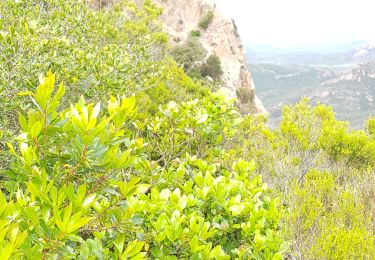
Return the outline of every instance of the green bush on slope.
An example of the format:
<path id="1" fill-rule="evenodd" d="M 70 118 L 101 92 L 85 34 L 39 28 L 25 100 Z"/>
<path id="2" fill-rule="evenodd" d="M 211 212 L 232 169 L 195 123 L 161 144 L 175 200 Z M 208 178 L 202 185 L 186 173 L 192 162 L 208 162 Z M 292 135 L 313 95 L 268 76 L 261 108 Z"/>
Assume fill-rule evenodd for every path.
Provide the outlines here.
<path id="1" fill-rule="evenodd" d="M 206 16 L 202 18 L 202 19 L 199 23 L 199 27 L 203 29 L 208 29 L 209 26 L 212 22 L 214 18 L 214 13 L 211 11 L 209 11 L 206 15 Z"/>
<path id="2" fill-rule="evenodd" d="M 267 186 L 262 184 L 261 177 L 250 177 L 255 165 L 238 159 L 230 170 L 222 167 L 215 154 L 208 153 L 212 144 L 216 148 L 221 138 L 232 133 L 222 130 L 221 126 L 231 126 L 236 119 L 234 107 L 217 94 L 203 100 L 179 104 L 174 103 L 161 107 L 160 112 L 153 119 L 139 119 L 134 98 L 111 98 L 104 112 L 101 108 L 101 103 L 87 104 L 84 99 L 64 110 L 57 110 L 65 91 L 63 84 L 54 92 L 54 78 L 51 74 L 42 80 L 36 91 L 23 93 L 32 97 L 35 107 L 19 119 L 22 129 L 21 133 L 15 140 L 18 146 L 8 145 L 15 161 L 0 184 L 6 188 L 0 190 L 0 234 L 1 259 L 18 257 L 32 259 L 50 258 L 145 259 L 228 259 L 236 257 L 240 259 L 282 259 L 282 242 L 278 228 L 279 213 L 277 199 L 271 198 Z M 218 150 L 217 155 L 223 152 Z"/>
<path id="3" fill-rule="evenodd" d="M 301 259 L 371 259 L 375 251 L 375 235 L 373 231 L 375 227 L 374 209 L 375 205 L 374 194 L 375 174 L 373 151 L 375 143 L 371 136 L 360 130 L 352 131 L 348 126 L 348 122 L 337 121 L 331 107 L 319 104 L 315 106 L 309 105 L 307 98 L 297 104 L 283 107 L 283 115 L 279 129 L 271 130 L 266 125 L 267 120 L 263 117 L 247 116 L 238 127 L 237 136 L 225 144 L 227 151 L 226 156 L 229 162 L 234 158 L 253 158 L 256 163 L 255 174 L 262 174 L 265 180 L 279 195 L 285 208 L 282 214 L 284 240 L 288 241 L 291 245 L 286 257 Z"/>
<path id="4" fill-rule="evenodd" d="M 195 68 L 197 64 L 201 63 L 204 59 L 207 53 L 207 52 L 202 45 L 198 40 L 192 37 L 190 37 L 187 41 L 186 43 L 177 46 L 172 49 L 171 54 L 178 64 L 182 66 L 186 72 L 190 72 L 191 71 Z"/>
<path id="5" fill-rule="evenodd" d="M 321 105 L 311 106 L 306 99 L 295 105 L 285 106 L 279 129 L 269 130 L 264 116 L 240 116 L 231 103 L 219 95 L 208 95 L 208 90 L 191 80 L 167 54 L 168 47 L 166 34 L 162 33 L 157 18 L 162 11 L 148 1 L 140 8 L 131 0 L 120 0 L 97 11 L 85 1 L 62 0 L 0 1 L 0 93 L 2 113 L 0 117 L 0 259 L 38 259 L 42 258 L 87 259 L 189 259 L 279 259 L 283 257 L 302 259 L 371 259 L 375 252 L 374 218 L 375 192 L 374 119 L 370 118 L 366 124 L 366 131 L 352 131 L 346 122 L 337 121 L 331 107 Z M 53 94 L 54 76 L 48 75 L 37 89 L 37 75 L 50 69 L 56 72 L 60 80 L 65 82 L 68 91 L 62 86 Z M 199 59 L 192 61 L 189 53 L 182 53 L 182 58 L 194 65 L 203 63 Z M 200 68 L 194 68 L 188 74 L 200 76 Z M 290 250 L 286 252 L 283 240 L 290 244 Z M 259 176 L 270 185 L 272 191 L 265 186 Z M 238 158 L 255 159 L 253 164 Z M 125 94 L 131 98 L 110 97 Z M 274 195 L 280 197 L 282 209 Z M 81 94 L 88 100 L 82 98 L 75 104 Z M 21 97 L 14 98 L 22 90 Z M 139 110 L 135 106 L 136 98 Z"/>
<path id="6" fill-rule="evenodd" d="M 289 196 L 291 205 L 288 219 L 290 227 L 294 229 L 292 233 L 293 239 L 300 247 L 300 253 L 311 259 L 370 259 L 375 253 L 375 237 L 370 230 L 372 225 L 371 220 L 371 215 L 365 213 L 365 207 L 363 202 L 356 191 L 341 187 L 338 179 L 333 173 L 314 171 L 310 171 L 306 176 L 306 181 L 302 186 L 294 184 Z"/>
<path id="7" fill-rule="evenodd" d="M 165 86 L 163 96 L 171 97 L 175 100 L 180 100 L 190 95 L 185 88 L 192 88 L 199 93 L 199 88 L 187 79 L 180 81 L 174 79 L 187 77 L 176 68 L 175 63 L 167 58 L 166 53 L 168 37 L 161 30 L 161 26 L 157 19 L 161 12 L 150 0 L 144 1 L 142 8 L 138 8 L 133 0 L 119 0 L 111 7 L 100 10 L 96 10 L 84 1 L 62 0 L 54 0 L 47 2 L 39 0 L 25 1 L 15 1 L 7 0 L 0 3 L 0 30 L 1 64 L 0 77 L 1 95 L 6 104 L 5 111 L 2 115 L 1 120 L 16 124 L 11 113 L 16 109 L 25 107 L 19 102 L 14 104 L 13 95 L 26 87 L 32 89 L 37 83 L 36 79 L 38 75 L 50 70 L 58 72 L 57 76 L 64 81 L 68 88 L 66 99 L 74 98 L 83 92 L 87 98 L 98 101 L 101 97 L 108 97 L 108 93 L 118 92 L 126 94 L 142 94 L 149 95 L 149 90 L 161 86 Z M 149 104 L 142 104 L 142 109 Z M 175 95 L 176 92 L 182 96 Z"/>
<path id="8" fill-rule="evenodd" d="M 200 69 L 202 77 L 204 77 L 208 76 L 215 80 L 219 80 L 223 73 L 221 66 L 221 63 L 220 58 L 214 55 L 210 55 L 212 56 L 209 56 L 205 63 L 202 65 Z"/>
<path id="9" fill-rule="evenodd" d="M 0 120 L 0 149 L 0 171 L 8 159 L 4 152 L 6 140 L 12 137 L 18 126 L 17 119 L 18 113 L 25 110 L 31 105 L 28 99 L 15 99 L 14 95 L 26 89 L 33 91 L 37 83 L 37 76 L 51 70 L 67 85 L 67 92 L 63 99 L 65 104 L 76 100 L 82 94 L 90 101 L 108 100 L 110 94 L 118 93 L 137 96 L 141 111 L 153 114 L 158 111 L 158 106 L 172 100 L 179 101 L 206 95 L 208 90 L 192 81 L 167 54 L 167 35 L 161 32 L 161 25 L 157 19 L 161 12 L 150 0 L 145 0 L 141 9 L 131 0 L 114 1 L 113 5 L 97 10 L 86 1 L 66 0 L 24 0 L 18 1 L 6 0 L 0 2 L 0 97 L 2 101 Z"/>

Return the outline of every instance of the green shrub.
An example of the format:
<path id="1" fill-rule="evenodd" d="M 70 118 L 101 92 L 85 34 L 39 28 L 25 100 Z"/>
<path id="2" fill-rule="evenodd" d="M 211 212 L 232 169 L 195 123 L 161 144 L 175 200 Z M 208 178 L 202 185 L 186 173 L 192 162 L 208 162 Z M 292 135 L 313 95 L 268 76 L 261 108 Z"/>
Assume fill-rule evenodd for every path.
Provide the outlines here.
<path id="1" fill-rule="evenodd" d="M 375 249 L 374 244 L 375 237 L 373 231 L 375 226 L 373 210 L 375 205 L 374 194 L 375 172 L 373 154 L 373 138 L 361 130 L 350 130 L 347 122 L 341 122 L 336 119 L 331 107 L 319 104 L 315 106 L 310 105 L 306 98 L 297 104 L 283 107 L 282 119 L 279 128 L 271 129 L 266 125 L 267 120 L 262 116 L 249 116 L 243 119 L 237 127 L 238 131 L 233 139 L 229 140 L 225 145 L 227 149 L 224 160 L 229 162 L 235 158 L 254 158 L 256 165 L 255 174 L 262 174 L 265 180 L 280 196 L 285 209 L 282 216 L 284 240 L 290 242 L 290 252 L 286 253 L 285 258 L 310 259 L 371 259 Z"/>
<path id="2" fill-rule="evenodd" d="M 180 65 L 184 68 L 185 72 L 188 72 L 192 70 L 196 65 L 198 63 L 204 60 L 205 56 L 206 56 L 207 52 L 202 45 L 197 39 L 190 37 L 187 41 L 187 42 L 181 45 L 179 45 L 175 47 L 171 50 L 171 54 L 174 59 Z"/>
<path id="3" fill-rule="evenodd" d="M 241 87 L 236 89 L 236 93 L 238 98 L 241 103 L 252 103 L 254 99 L 255 95 L 255 89 L 253 89 L 246 87 Z"/>
<path id="4" fill-rule="evenodd" d="M 328 126 L 324 130 L 324 132 L 320 138 L 319 142 L 322 148 L 329 156 L 332 161 L 337 162 L 343 161 L 348 165 L 356 167 L 366 167 L 375 165 L 375 141 L 370 138 L 364 131 L 349 131 L 346 127 L 336 128 Z"/>
<path id="5" fill-rule="evenodd" d="M 96 10 L 84 1 L 64 0 L 51 0 L 48 5 L 43 1 L 36 0 L 30 1 L 23 0 L 19 1 L 6 0 L 0 2 L 1 24 L 1 35 L 0 39 L 1 53 L 0 62 L 3 68 L 0 72 L 1 95 L 5 102 L 3 107 L 4 111 L 0 117 L 0 121 L 12 127 L 16 122 L 11 118 L 26 106 L 24 100 L 17 100 L 24 102 L 14 102 L 13 95 L 25 87 L 32 90 L 36 84 L 38 75 L 50 70 L 58 72 L 59 78 L 63 79 L 69 90 L 66 96 L 66 100 L 76 97 L 80 93 L 84 93 L 87 98 L 98 101 L 102 97 L 108 97 L 108 92 L 120 92 L 125 94 L 136 93 L 152 87 L 155 83 L 155 75 L 159 80 L 167 76 L 169 64 L 165 64 L 163 57 L 168 39 L 166 35 L 162 33 L 157 19 L 161 12 L 151 1 L 146 1 L 140 10 L 132 0 L 122 0 L 118 1 L 110 7 L 102 10 Z"/>
<path id="6" fill-rule="evenodd" d="M 191 31 L 191 36 L 194 37 L 200 37 L 201 36 L 201 32 L 198 30 L 195 30 Z"/>
<path id="7" fill-rule="evenodd" d="M 365 128 L 368 134 L 373 138 L 375 137 L 375 118 L 373 117 L 372 117 L 368 119 L 365 125 Z"/>
<path id="8" fill-rule="evenodd" d="M 103 111 L 100 104 L 87 104 L 84 99 L 64 110 L 57 110 L 65 91 L 63 84 L 54 92 L 54 78 L 51 74 L 42 80 L 36 91 L 23 93 L 31 97 L 35 106 L 19 119 L 23 131 L 15 140 L 18 144 L 15 148 L 12 144 L 8 146 L 15 161 L 7 172 L 0 193 L 0 233 L 1 259 L 17 258 L 38 259 L 64 259 L 68 258 L 81 259 L 229 259 L 237 257 L 241 259 L 282 259 L 283 245 L 278 228 L 279 216 L 278 199 L 272 198 L 270 192 L 259 176 L 252 178 L 253 164 L 238 159 L 230 170 L 221 166 L 217 160 L 224 151 L 219 151 L 220 136 L 231 136 L 230 125 L 238 119 L 232 105 L 219 95 L 199 101 L 188 102 L 180 104 L 172 103 L 162 107 L 154 118 L 139 119 L 134 97 L 117 99 L 112 97 Z M 212 146 L 217 148 L 215 153 L 208 153 Z"/>
<path id="9" fill-rule="evenodd" d="M 214 18 L 214 13 L 211 11 L 209 11 L 206 15 L 199 23 L 199 27 L 203 29 L 208 29 L 209 25 L 211 24 Z"/>
<path id="10" fill-rule="evenodd" d="M 179 77 L 187 77 L 176 70 L 176 64 L 165 55 L 168 47 L 168 36 L 161 31 L 162 27 L 157 19 L 161 12 L 150 0 L 144 1 L 142 8 L 138 8 L 134 0 L 124 0 L 116 1 L 106 8 L 96 10 L 85 1 L 63 0 L 52 0 L 48 5 L 43 1 L 36 0 L 30 1 L 17 1 L 7 0 L 0 2 L 1 24 L 0 29 L 1 33 L 0 40 L 1 51 L 0 62 L 2 66 L 0 73 L 1 98 L 3 99 L 3 112 L 0 116 L 1 125 L 6 129 L 14 129 L 18 123 L 14 119 L 19 112 L 30 104 L 21 99 L 14 101 L 13 95 L 25 87 L 32 91 L 37 82 L 37 76 L 49 70 L 57 72 L 58 77 L 65 81 L 68 89 L 65 100 L 70 100 L 83 93 L 89 100 L 98 101 L 102 98 L 108 99 L 110 93 L 146 95 L 153 99 L 152 89 L 158 87 L 165 86 L 165 95 L 158 95 L 159 100 L 164 98 L 161 103 L 165 103 L 171 100 L 180 100 L 193 95 L 186 91 L 186 86 L 170 80 Z M 141 109 L 147 111 L 148 107 L 142 103 Z M 174 95 L 177 91 L 181 95 Z M 187 79 L 179 82 L 185 83 Z M 172 72 L 179 73 L 175 76 Z"/>
<path id="11" fill-rule="evenodd" d="M 298 250 L 303 258 L 312 259 L 370 259 L 375 253 L 375 237 L 371 229 L 371 216 L 364 214 L 364 207 L 357 195 L 350 191 L 341 189 L 332 173 L 326 173 L 315 171 L 311 171 L 306 176 L 306 180 L 303 185 L 295 183 L 289 195 L 291 206 L 289 210 L 289 230 L 292 234 L 296 249 Z"/>
<path id="12" fill-rule="evenodd" d="M 221 66 L 221 63 L 220 58 L 214 55 L 210 55 L 208 59 L 206 61 L 201 67 L 201 75 L 204 77 L 208 76 L 215 80 L 219 80 L 223 73 Z"/>

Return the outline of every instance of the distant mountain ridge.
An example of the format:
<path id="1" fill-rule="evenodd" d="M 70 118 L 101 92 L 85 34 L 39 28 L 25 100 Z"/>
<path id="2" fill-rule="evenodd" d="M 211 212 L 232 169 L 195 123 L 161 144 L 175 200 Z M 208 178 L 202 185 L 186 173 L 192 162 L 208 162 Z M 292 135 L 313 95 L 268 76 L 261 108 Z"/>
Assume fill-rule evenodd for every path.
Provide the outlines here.
<path id="1" fill-rule="evenodd" d="M 257 92 L 270 114 L 270 121 L 271 125 L 277 124 L 281 117 L 281 106 L 285 104 L 296 103 L 304 96 L 308 97 L 314 102 L 318 101 L 332 106 L 336 112 L 339 119 L 351 121 L 352 125 L 356 128 L 362 127 L 364 121 L 369 115 L 375 113 L 375 43 L 367 43 L 362 45 L 339 53 L 325 54 L 305 53 L 298 52 L 287 54 L 288 53 L 277 54 L 274 58 L 272 53 L 267 56 L 258 56 L 258 60 L 250 57 L 248 59 L 252 62 L 249 67 L 253 75 L 254 81 L 257 87 Z M 255 63 L 260 60 L 272 62 L 270 63 Z"/>
<path id="2" fill-rule="evenodd" d="M 352 60 L 358 62 L 367 62 L 373 60 L 375 60 L 375 43 L 370 43 L 360 48 L 357 48 L 354 52 L 353 57 L 352 55 Z"/>
<path id="3" fill-rule="evenodd" d="M 273 49 L 268 47 L 251 49 L 247 51 L 248 60 L 252 63 L 265 63 L 288 64 L 320 65 L 331 65 L 350 64 L 364 62 L 368 62 L 375 59 L 375 43 L 369 42 L 359 42 L 357 43 L 349 44 L 345 47 L 343 46 L 334 50 L 333 48 L 331 52 L 324 51 L 294 50 Z"/>
<path id="4" fill-rule="evenodd" d="M 313 86 L 317 86 L 329 80 L 335 79 L 337 76 L 336 72 L 329 68 L 323 67 L 317 67 L 306 65 L 295 65 L 291 64 L 287 65 L 273 64 L 249 64 L 250 71 L 251 71 L 257 88 L 257 92 L 270 115 L 270 121 L 271 125 L 276 125 L 281 118 L 281 106 L 285 104 L 298 102 L 302 97 L 307 95 L 307 93 L 311 93 L 311 89 Z"/>

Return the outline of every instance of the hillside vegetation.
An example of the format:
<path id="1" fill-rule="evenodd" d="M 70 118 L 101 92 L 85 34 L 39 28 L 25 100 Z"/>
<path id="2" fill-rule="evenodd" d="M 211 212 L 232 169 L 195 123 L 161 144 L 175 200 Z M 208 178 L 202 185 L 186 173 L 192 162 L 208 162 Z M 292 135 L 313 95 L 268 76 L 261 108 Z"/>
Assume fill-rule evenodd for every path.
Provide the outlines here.
<path id="1" fill-rule="evenodd" d="M 274 130 L 268 129 L 266 117 L 240 114 L 233 101 L 220 92 L 211 93 L 205 80 L 193 81 L 170 55 L 172 51 L 157 19 L 162 11 L 147 0 L 140 6 L 131 0 L 116 1 L 107 5 L 98 5 L 93 2 L 70 0 L 5 0 L 0 3 L 0 95 L 1 99 L 0 134 L 0 259 L 309 259 L 372 259 L 375 254 L 375 119 L 368 119 L 365 130 L 351 131 L 347 122 L 337 121 L 331 107 L 320 105 L 312 106 L 305 100 L 283 108 L 281 124 Z"/>

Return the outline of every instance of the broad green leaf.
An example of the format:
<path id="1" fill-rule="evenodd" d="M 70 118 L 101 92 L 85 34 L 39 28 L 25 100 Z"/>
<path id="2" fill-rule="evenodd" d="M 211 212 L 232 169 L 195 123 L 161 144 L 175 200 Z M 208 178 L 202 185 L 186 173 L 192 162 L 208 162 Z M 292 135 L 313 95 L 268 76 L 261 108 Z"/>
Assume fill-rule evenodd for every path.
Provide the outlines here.
<path id="1" fill-rule="evenodd" d="M 139 252 L 140 253 L 145 243 L 146 242 L 141 242 L 137 240 L 130 242 L 127 246 L 127 247 L 122 254 L 122 257 L 129 258 L 136 256 Z"/>

